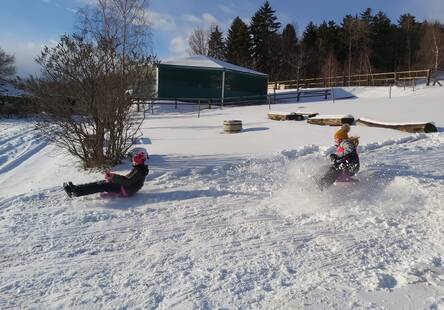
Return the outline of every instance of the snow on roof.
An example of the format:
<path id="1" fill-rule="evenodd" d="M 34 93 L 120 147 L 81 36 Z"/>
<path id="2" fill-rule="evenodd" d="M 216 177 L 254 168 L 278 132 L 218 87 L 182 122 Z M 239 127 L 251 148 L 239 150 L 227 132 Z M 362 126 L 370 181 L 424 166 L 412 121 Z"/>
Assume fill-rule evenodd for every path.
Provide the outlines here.
<path id="1" fill-rule="evenodd" d="M 18 89 L 11 83 L 5 80 L 0 79 L 0 96 L 16 97 L 20 97 L 24 95 L 26 93 L 23 91 Z"/>
<path id="2" fill-rule="evenodd" d="M 167 61 L 161 63 L 161 65 L 182 66 L 190 67 L 207 68 L 217 69 L 224 70 L 222 69 L 241 72 L 258 75 L 267 76 L 267 74 L 229 63 L 219 60 L 209 56 L 197 55 L 181 58 L 175 59 Z"/>

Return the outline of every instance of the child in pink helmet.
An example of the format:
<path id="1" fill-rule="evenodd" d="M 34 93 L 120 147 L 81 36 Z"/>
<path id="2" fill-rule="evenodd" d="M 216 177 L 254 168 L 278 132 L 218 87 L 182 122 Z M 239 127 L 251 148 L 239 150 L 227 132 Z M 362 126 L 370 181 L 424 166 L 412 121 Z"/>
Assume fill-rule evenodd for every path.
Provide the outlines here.
<path id="1" fill-rule="evenodd" d="M 121 175 L 109 172 L 106 172 L 104 181 L 100 181 L 86 184 L 74 185 L 72 182 L 64 183 L 63 187 L 69 197 L 76 196 L 82 196 L 102 192 L 117 193 L 124 197 L 130 196 L 134 194 L 142 188 L 145 182 L 145 178 L 149 171 L 148 166 L 144 163 L 147 158 L 144 152 L 140 152 L 132 157 L 132 161 L 133 169 L 126 175 Z"/>

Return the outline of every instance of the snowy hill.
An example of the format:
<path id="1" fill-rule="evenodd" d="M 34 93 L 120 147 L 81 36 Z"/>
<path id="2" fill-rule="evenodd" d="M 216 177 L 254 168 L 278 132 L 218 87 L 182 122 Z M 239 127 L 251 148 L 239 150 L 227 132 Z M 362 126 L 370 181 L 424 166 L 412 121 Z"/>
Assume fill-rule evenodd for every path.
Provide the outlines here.
<path id="1" fill-rule="evenodd" d="M 358 184 L 338 184 L 323 192 L 317 191 L 310 180 L 332 150 L 332 136 L 337 128 L 313 125 L 296 121 L 274 121 L 267 118 L 268 106 L 235 107 L 202 111 L 199 119 L 194 109 L 157 107 L 142 126 L 141 146 L 150 152 L 150 171 L 143 189 L 132 198 L 103 199 L 96 195 L 68 200 L 59 185 L 71 179 L 75 184 L 102 178 L 101 173 L 81 171 L 70 156 L 57 149 L 34 131 L 32 121 L 0 119 L 0 269 L 0 308 L 56 308 L 233 309 L 438 309 L 444 306 L 443 228 L 444 207 L 444 107 L 442 103 L 444 87 L 415 89 L 392 89 L 392 99 L 388 98 L 388 88 L 347 88 L 341 91 L 355 97 L 346 100 L 298 102 L 287 100 L 271 109 L 286 112 L 307 111 L 325 114 L 350 114 L 388 122 L 434 121 L 440 132 L 432 134 L 411 134 L 393 130 L 352 126 L 351 134 L 361 136 L 360 148 L 361 166 Z M 244 130 L 238 134 L 223 134 L 223 120 L 242 119 Z M 116 171 L 126 171 L 130 166 L 126 163 L 116 167 Z"/>

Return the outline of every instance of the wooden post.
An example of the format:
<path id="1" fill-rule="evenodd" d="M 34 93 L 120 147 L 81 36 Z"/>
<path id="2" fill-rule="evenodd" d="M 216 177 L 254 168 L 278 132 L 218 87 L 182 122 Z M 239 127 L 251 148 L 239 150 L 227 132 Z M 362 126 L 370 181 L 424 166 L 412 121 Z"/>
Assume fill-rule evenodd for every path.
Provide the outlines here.
<path id="1" fill-rule="evenodd" d="M 153 115 L 154 113 L 154 99 L 151 103 L 151 111 Z"/>
<path id="2" fill-rule="evenodd" d="M 394 84 L 397 85 L 398 85 L 398 76 L 397 72 L 394 72 Z"/>
<path id="3" fill-rule="evenodd" d="M 208 101 L 209 105 L 209 109 L 211 109 L 211 98 L 209 98 Z"/>
<path id="4" fill-rule="evenodd" d="M 415 90 L 416 82 L 416 78 L 414 77 L 412 81 L 413 93 Z"/>
<path id="5" fill-rule="evenodd" d="M 176 97 L 175 102 L 175 108 L 176 110 L 178 105 L 177 101 L 178 101 Z"/>
<path id="6" fill-rule="evenodd" d="M 325 100 L 327 100 L 328 96 L 328 90 L 326 89 L 324 90 L 325 94 Z"/>
<path id="7" fill-rule="evenodd" d="M 427 80 L 426 85 L 429 86 L 430 86 L 431 75 L 431 71 L 429 68 L 427 71 Z"/>
<path id="8" fill-rule="evenodd" d="M 297 102 L 301 101 L 300 100 L 300 97 L 301 93 L 302 92 L 298 91 L 297 96 Z"/>
<path id="9" fill-rule="evenodd" d="M 274 89 L 274 104 L 276 104 L 276 89 Z"/>

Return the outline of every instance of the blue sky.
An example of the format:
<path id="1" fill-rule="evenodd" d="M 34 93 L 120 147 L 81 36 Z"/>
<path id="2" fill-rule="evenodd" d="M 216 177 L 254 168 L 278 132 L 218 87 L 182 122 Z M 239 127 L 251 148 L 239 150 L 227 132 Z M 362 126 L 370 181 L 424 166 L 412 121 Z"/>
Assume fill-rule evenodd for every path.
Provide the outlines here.
<path id="1" fill-rule="evenodd" d="M 73 32 L 76 19 L 76 9 L 94 0 L 0 0 L 0 47 L 9 53 L 15 54 L 18 74 L 25 75 L 38 72 L 38 67 L 33 60 L 44 45 L 54 45 L 62 34 Z M 263 4 L 263 0 L 150 0 L 149 11 L 152 27 L 154 50 L 160 59 L 166 59 L 186 55 L 187 43 L 187 37 L 197 27 L 209 28 L 211 24 L 217 23 L 225 33 L 234 17 L 239 16 L 247 22 L 258 8 Z M 319 22 L 333 19 L 339 23 L 344 15 L 358 13 L 370 6 L 374 11 L 383 10 L 395 22 L 402 13 L 410 12 L 420 20 L 425 19 L 438 19 L 444 22 L 444 0 L 287 0 L 270 0 L 271 5 L 276 10 L 281 24 L 292 23 L 296 25 L 300 34 L 309 21 Z"/>

